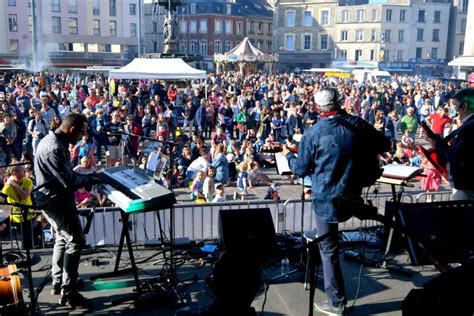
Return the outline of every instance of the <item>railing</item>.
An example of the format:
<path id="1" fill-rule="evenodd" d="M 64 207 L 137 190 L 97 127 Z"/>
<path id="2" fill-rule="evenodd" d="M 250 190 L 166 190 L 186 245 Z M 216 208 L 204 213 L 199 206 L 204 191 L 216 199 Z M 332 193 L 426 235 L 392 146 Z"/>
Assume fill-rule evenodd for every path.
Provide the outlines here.
<path id="1" fill-rule="evenodd" d="M 171 215 L 174 214 L 174 237 L 187 237 L 192 240 L 218 239 L 218 215 L 220 209 L 236 209 L 269 208 L 273 219 L 275 229 L 277 233 L 306 231 L 314 229 L 315 223 L 312 201 L 306 200 L 303 205 L 302 200 L 291 199 L 284 202 L 266 200 L 204 204 L 187 203 L 183 204 L 177 204 L 171 209 L 134 214 L 130 216 L 128 225 L 132 242 L 141 243 L 147 240 L 160 238 L 160 221 L 163 233 L 169 238 L 170 232 Z M 119 245 L 122 227 L 120 209 L 111 207 L 97 208 L 89 232 L 86 236 L 87 242 L 91 245 Z M 421 193 L 415 197 L 410 195 L 402 195 L 402 202 L 408 203 L 419 202 L 425 202 L 428 195 L 432 196 L 434 201 L 448 201 L 452 197 L 450 190 L 433 193 Z M 375 226 L 380 223 L 371 220 L 361 221 L 355 217 L 341 224 L 339 229 L 347 230 Z M 369 195 L 368 199 L 379 209 L 379 213 L 384 214 L 385 202 L 394 199 L 390 193 L 384 193 L 375 195 Z M 87 218 L 81 217 L 84 226 Z M 81 212 L 87 212 L 87 209 L 82 209 Z"/>

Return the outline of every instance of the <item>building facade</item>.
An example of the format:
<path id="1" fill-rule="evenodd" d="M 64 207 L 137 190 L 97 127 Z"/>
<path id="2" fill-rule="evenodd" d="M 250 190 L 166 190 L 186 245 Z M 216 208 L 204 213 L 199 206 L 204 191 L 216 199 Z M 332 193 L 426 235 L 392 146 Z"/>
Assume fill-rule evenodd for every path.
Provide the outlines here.
<path id="1" fill-rule="evenodd" d="M 0 58 L 6 59 L 9 63 L 22 64 L 29 67 L 33 52 L 32 35 L 33 29 L 31 5 L 35 4 L 38 68 L 43 69 L 47 67 L 81 67 L 97 65 L 106 66 L 117 66 L 125 64 L 138 54 L 138 26 L 139 20 L 138 11 L 139 0 L 53 0 L 49 1 L 33 0 L 5 0 L 0 2 L 0 29 L 5 35 L 0 42 Z"/>
<path id="2" fill-rule="evenodd" d="M 336 66 L 359 67 L 378 67 L 399 72 L 414 70 L 419 73 L 430 75 L 439 75 L 444 73 L 447 57 L 448 29 L 449 28 L 451 3 L 396 0 L 372 3 L 356 1 L 322 2 L 315 0 L 302 3 L 286 0 L 279 0 L 275 8 L 275 26 L 274 35 L 275 49 L 280 55 L 280 61 L 290 66 L 303 68 Z"/>

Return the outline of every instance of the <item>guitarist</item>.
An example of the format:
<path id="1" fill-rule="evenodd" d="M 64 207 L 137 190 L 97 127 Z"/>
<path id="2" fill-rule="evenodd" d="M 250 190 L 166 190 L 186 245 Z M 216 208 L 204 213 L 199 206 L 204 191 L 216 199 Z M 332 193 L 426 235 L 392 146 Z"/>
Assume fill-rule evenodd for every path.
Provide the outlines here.
<path id="1" fill-rule="evenodd" d="M 472 159 L 474 150 L 474 88 L 467 88 L 458 92 L 453 98 L 453 103 L 455 106 L 461 126 L 443 139 L 427 132 L 427 137 L 431 144 L 440 155 L 444 155 L 448 163 L 449 180 L 453 189 L 453 200 L 474 200 L 474 164 Z"/>
<path id="2" fill-rule="evenodd" d="M 377 131 L 361 118 L 347 114 L 346 110 L 342 110 L 337 90 L 333 88 L 324 88 L 315 93 L 315 102 L 319 108 L 321 120 L 306 131 L 299 145 L 297 158 L 285 146 L 282 153 L 286 156 L 290 167 L 294 174 L 299 177 L 312 176 L 312 198 L 314 206 L 316 225 L 316 229 L 318 236 L 329 234 L 319 245 L 324 276 L 324 287 L 328 300 L 324 302 L 315 302 L 315 308 L 320 312 L 330 315 L 344 315 L 347 301 L 339 258 L 338 223 L 348 220 L 352 215 L 351 210 L 346 207 L 335 207 L 332 199 L 347 195 L 360 196 L 363 186 L 357 172 L 368 170 L 357 170 L 356 162 L 353 157 L 362 150 L 360 146 L 362 142 L 358 141 L 360 133 L 364 132 L 364 143 L 370 142 L 373 150 L 373 159 L 376 159 L 376 155 L 390 150 L 391 144 L 389 139 L 384 134 Z M 359 146 L 354 146 L 356 142 Z"/>

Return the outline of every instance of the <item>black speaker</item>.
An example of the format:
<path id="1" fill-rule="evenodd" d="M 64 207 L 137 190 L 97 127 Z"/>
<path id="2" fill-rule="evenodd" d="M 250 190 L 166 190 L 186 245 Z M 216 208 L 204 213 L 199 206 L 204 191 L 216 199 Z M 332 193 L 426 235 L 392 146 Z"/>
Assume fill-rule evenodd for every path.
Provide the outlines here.
<path id="1" fill-rule="evenodd" d="M 472 232 L 474 220 L 474 201 L 447 201 L 443 202 L 421 203 L 400 203 L 386 202 L 386 216 L 394 215 L 398 223 L 404 226 L 408 231 L 414 233 L 406 235 L 407 249 L 413 266 L 432 264 L 431 260 L 427 257 L 425 253 L 418 244 L 420 241 L 416 236 L 422 237 L 423 239 L 432 241 L 430 245 L 424 245 L 432 254 L 436 260 L 447 263 L 459 262 L 463 262 L 468 258 L 470 253 L 474 250 L 474 236 Z"/>
<path id="2" fill-rule="evenodd" d="M 260 209 L 247 209 L 225 210 L 220 210 L 219 215 L 219 241 L 221 250 L 225 250 L 240 249 L 244 252 L 250 255 L 254 255 L 258 262 L 262 263 L 276 256 L 277 252 L 277 244 L 275 230 L 272 217 L 269 208 L 264 208 Z"/>

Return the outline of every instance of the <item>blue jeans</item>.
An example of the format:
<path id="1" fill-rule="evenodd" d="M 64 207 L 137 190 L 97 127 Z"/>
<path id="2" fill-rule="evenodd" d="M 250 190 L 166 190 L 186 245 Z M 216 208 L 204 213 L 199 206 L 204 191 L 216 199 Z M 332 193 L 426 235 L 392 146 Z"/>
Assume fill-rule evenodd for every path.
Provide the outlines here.
<path id="1" fill-rule="evenodd" d="M 338 229 L 338 223 L 328 223 L 324 222 L 317 216 L 315 216 L 316 222 L 316 227 L 317 235 L 321 236 L 327 233 L 331 233 L 328 237 L 319 242 L 319 247 L 323 270 L 324 282 L 324 289 L 328 298 L 328 302 L 330 306 L 338 307 L 347 303 L 347 299 L 345 293 L 345 286 L 340 263 L 339 254 Z"/>

